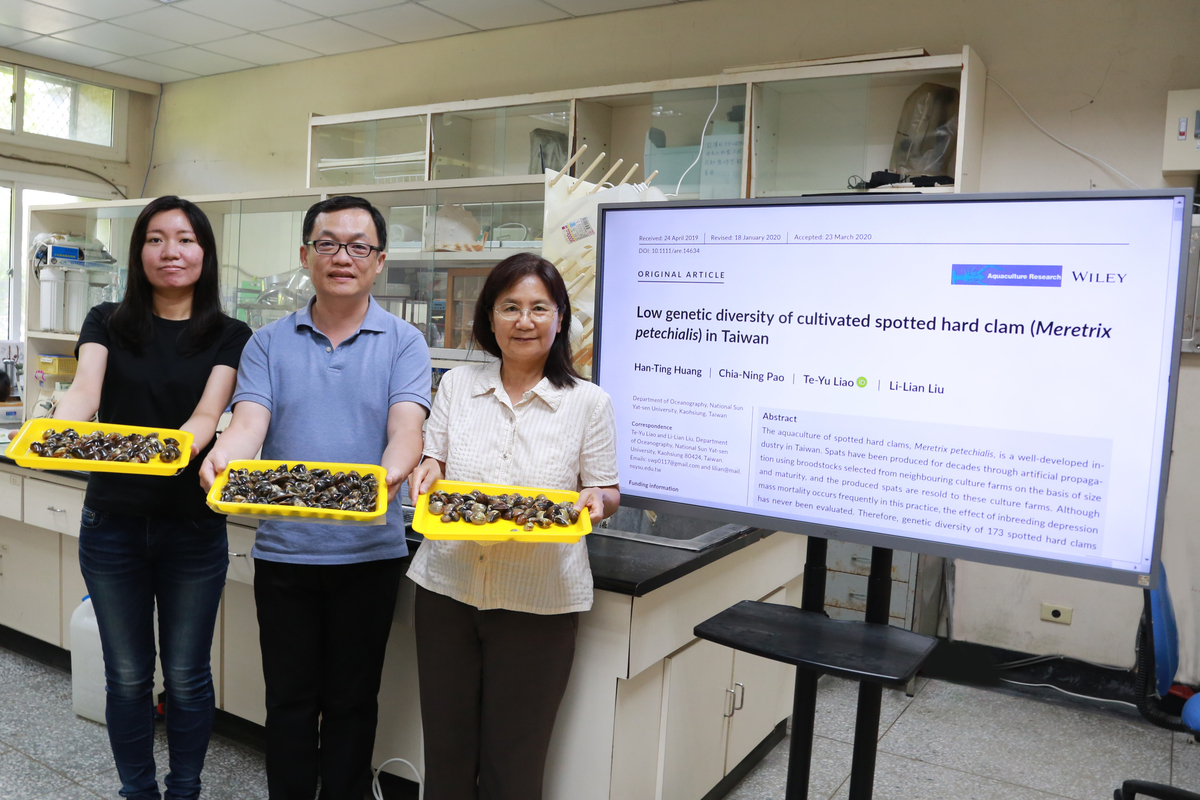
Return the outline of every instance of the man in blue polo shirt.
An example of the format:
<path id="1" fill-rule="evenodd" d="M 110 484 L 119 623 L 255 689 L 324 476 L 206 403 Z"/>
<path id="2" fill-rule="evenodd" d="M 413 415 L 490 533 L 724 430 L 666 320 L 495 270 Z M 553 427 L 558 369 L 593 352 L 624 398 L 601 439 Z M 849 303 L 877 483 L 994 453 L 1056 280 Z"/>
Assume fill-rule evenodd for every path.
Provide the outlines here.
<path id="1" fill-rule="evenodd" d="M 423 423 L 430 404 L 430 356 L 416 328 L 381 309 L 369 292 L 385 260 L 387 227 L 381 213 L 363 198 L 337 196 L 313 205 L 305 215 L 300 259 L 311 276 L 316 295 L 308 306 L 257 331 L 242 353 L 232 421 L 200 468 L 206 490 L 231 460 L 256 457 L 287 462 L 377 463 L 386 469 L 389 504 L 421 456 Z M 341 526 L 281 519 L 260 522 L 255 543 L 255 592 L 266 689 L 267 772 L 270 800 L 314 800 L 319 780 L 322 800 L 362 800 L 368 793 L 382 665 L 407 548 L 400 506 L 392 505 L 383 526 Z"/>

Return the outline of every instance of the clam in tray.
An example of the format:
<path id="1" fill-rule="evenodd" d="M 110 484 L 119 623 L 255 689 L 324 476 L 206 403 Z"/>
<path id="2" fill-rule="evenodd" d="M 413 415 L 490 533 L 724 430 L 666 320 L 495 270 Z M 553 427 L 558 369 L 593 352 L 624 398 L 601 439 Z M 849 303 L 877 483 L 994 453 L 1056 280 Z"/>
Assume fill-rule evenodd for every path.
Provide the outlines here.
<path id="1" fill-rule="evenodd" d="M 193 435 L 186 431 L 141 426 L 48 419 L 37 419 L 26 422 L 5 450 L 5 455 L 23 467 L 47 470 L 106 472 L 162 476 L 174 475 L 186 467 L 190 460 Z"/>
<path id="2" fill-rule="evenodd" d="M 577 492 L 443 480 L 434 483 L 418 500 L 413 521 L 413 528 L 430 540 L 459 540 L 489 542 L 512 541 L 536 543 L 573 543 L 592 531 L 590 516 L 586 509 L 573 513 L 571 508 L 578 499 Z M 450 508 L 462 509 L 465 504 L 468 514 L 467 520 L 459 510 L 457 520 L 447 513 Z M 459 502 L 438 502 L 443 496 L 448 498 L 456 494 L 463 500 Z M 520 495 L 533 503 L 513 502 L 512 494 Z M 542 523 L 529 521 L 536 516 L 541 512 Z M 534 513 L 519 513 L 522 508 L 531 509 Z M 473 491 L 478 493 L 467 503 Z M 471 515 L 478 515 L 472 522 Z"/>
<path id="3" fill-rule="evenodd" d="M 285 517 L 300 521 L 355 525 L 384 525 L 387 509 L 386 471 L 379 465 L 305 461 L 253 460 L 237 460 L 229 463 L 227 469 L 218 476 L 206 497 L 209 507 L 221 514 L 264 519 Z"/>

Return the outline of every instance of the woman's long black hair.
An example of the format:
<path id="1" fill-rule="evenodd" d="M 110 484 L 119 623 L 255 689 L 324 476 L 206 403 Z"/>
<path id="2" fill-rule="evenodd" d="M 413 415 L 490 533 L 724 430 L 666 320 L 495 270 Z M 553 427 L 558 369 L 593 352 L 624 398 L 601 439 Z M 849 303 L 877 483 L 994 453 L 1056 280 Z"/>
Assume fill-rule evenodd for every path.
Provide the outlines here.
<path id="1" fill-rule="evenodd" d="M 518 253 L 500 262 L 489 274 L 476 302 L 472 336 L 483 350 L 498 358 L 503 356 L 492 328 L 490 315 L 494 304 L 503 291 L 529 275 L 537 277 L 549 292 L 561 316 L 561 325 L 550 350 L 544 369 L 545 377 L 557 388 L 566 388 L 582 377 L 573 368 L 569 337 L 571 318 L 570 299 L 562 276 L 550 262 L 532 253 Z"/>
<path id="2" fill-rule="evenodd" d="M 219 328 L 223 316 L 219 291 L 218 259 L 215 238 L 208 218 L 194 203 L 176 196 L 163 196 L 152 201 L 142 210 L 134 224 L 129 249 L 127 284 L 124 297 L 109 318 L 108 326 L 111 334 L 121 347 L 140 353 L 153 336 L 153 288 L 146 275 L 142 260 L 142 252 L 151 220 L 155 215 L 165 211 L 180 210 L 186 215 L 203 253 L 201 274 L 193 288 L 191 317 L 179 344 L 180 355 L 189 355 L 204 349 L 213 332 Z"/>

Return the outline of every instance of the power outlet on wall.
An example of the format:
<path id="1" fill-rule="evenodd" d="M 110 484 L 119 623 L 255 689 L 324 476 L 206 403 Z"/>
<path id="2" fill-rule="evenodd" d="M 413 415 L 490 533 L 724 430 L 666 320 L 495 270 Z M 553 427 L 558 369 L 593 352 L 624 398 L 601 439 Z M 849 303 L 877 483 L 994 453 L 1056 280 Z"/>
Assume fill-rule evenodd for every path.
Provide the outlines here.
<path id="1" fill-rule="evenodd" d="M 1048 603 L 1041 604 L 1041 614 L 1040 618 L 1044 621 L 1070 625 L 1072 620 L 1073 609 L 1069 607 L 1061 606 Z"/>

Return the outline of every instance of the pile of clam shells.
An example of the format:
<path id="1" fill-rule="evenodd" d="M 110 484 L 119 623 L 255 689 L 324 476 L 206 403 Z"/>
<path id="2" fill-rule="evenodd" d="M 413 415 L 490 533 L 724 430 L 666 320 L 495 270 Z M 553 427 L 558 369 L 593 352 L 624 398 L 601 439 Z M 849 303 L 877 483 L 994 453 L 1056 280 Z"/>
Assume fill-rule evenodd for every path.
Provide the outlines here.
<path id="1" fill-rule="evenodd" d="M 467 494 L 437 490 L 429 494 L 428 509 L 431 515 L 440 515 L 440 521 L 448 523 L 462 521 L 481 526 L 502 519 L 523 527 L 526 532 L 536 528 L 549 528 L 555 525 L 567 527 L 577 522 L 580 514 L 572 502 L 555 503 L 542 494 L 530 498 L 517 493 L 489 495 L 477 489 Z"/>
<path id="2" fill-rule="evenodd" d="M 167 437 L 160 440 L 157 431 L 143 435 L 135 432 L 125 435 L 116 432 L 108 433 L 97 430 L 83 436 L 71 427 L 59 432 L 49 428 L 43 433 L 41 441 L 31 442 L 29 451 L 37 456 L 56 458 L 67 458 L 100 461 L 147 463 L 157 456 L 161 462 L 170 463 L 179 459 L 182 454 L 177 439 Z"/>
<path id="3" fill-rule="evenodd" d="M 297 464 L 289 469 L 287 463 L 270 470 L 256 470 L 239 469 L 231 470 L 226 484 L 222 491 L 221 502 L 269 505 L 282 505 L 344 511 L 373 512 L 377 510 L 378 480 L 374 474 L 361 475 L 357 470 L 332 472 L 321 468 L 309 470 L 304 464 Z"/>

